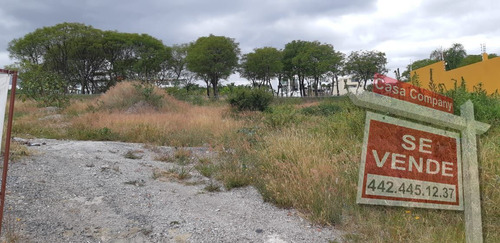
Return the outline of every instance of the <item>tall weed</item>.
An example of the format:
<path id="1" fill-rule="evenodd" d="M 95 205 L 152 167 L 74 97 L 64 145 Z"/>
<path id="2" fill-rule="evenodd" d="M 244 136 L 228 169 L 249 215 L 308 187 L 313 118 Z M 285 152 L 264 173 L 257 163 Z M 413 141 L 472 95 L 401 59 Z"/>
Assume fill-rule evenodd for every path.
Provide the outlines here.
<path id="1" fill-rule="evenodd" d="M 468 93 L 466 86 L 466 81 L 462 78 L 460 84 L 455 83 L 454 88 L 450 90 L 444 91 L 443 94 L 452 98 L 454 102 L 454 108 L 455 114 L 460 114 L 460 106 L 466 102 L 467 100 L 471 100 L 474 105 L 475 116 L 476 120 L 477 120 L 491 124 L 500 125 L 500 95 L 498 92 L 490 95 L 487 94 L 486 90 L 483 89 L 481 83 L 473 87 L 473 91 Z"/>

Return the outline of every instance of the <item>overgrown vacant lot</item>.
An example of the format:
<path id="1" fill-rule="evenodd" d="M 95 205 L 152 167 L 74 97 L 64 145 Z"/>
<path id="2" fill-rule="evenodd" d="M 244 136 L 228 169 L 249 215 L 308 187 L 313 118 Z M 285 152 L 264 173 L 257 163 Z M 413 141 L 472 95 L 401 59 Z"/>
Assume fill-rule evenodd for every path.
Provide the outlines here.
<path id="1" fill-rule="evenodd" d="M 130 83 L 122 83 L 101 96 L 80 96 L 72 98 L 71 105 L 63 109 L 41 108 L 29 101 L 16 103 L 14 136 L 86 140 L 111 140 L 173 146 L 204 146 L 219 152 L 218 160 L 200 164 L 197 168 L 202 174 L 219 180 L 229 189 L 253 184 L 265 199 L 279 206 L 296 208 L 312 221 L 321 224 L 332 225 L 346 231 L 345 240 L 351 242 L 410 242 L 416 240 L 420 242 L 464 242 L 464 212 L 454 211 L 359 205 L 355 202 L 365 112 L 351 104 L 346 98 L 330 98 L 321 100 L 279 99 L 265 112 L 234 112 L 222 101 L 217 102 L 205 101 L 203 105 L 194 105 L 174 99 L 161 90 Z M 485 100 L 478 99 L 476 109 L 482 113 L 478 120 L 492 124 L 491 130 L 479 137 L 479 155 L 484 235 L 486 242 L 496 242 L 500 236 L 500 99 L 486 96 Z M 462 100 L 466 95 L 462 93 L 454 100 Z"/>

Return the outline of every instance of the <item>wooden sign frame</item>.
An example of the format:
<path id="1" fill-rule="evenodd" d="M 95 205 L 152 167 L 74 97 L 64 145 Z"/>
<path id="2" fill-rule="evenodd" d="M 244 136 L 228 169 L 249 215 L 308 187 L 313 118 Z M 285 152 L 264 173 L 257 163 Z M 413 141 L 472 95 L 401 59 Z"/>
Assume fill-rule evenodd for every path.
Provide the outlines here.
<path id="1" fill-rule="evenodd" d="M 440 127 L 457 130 L 461 132 L 463 182 L 464 206 L 466 242 L 473 243 L 479 243 L 483 242 L 481 211 L 477 146 L 476 135 L 483 134 L 490 128 L 489 124 L 483 123 L 475 120 L 473 104 L 470 100 L 460 107 L 461 115 L 457 116 L 452 114 L 389 97 L 371 92 L 364 92 L 358 95 L 349 94 L 349 97 L 355 105 L 379 111 L 383 113 L 387 113 Z"/>

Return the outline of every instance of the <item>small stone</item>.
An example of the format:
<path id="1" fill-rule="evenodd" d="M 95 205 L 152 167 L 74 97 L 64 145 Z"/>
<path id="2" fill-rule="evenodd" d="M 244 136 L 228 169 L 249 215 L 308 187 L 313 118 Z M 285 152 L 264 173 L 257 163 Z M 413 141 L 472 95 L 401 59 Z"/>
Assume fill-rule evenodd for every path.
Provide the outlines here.
<path id="1" fill-rule="evenodd" d="M 258 229 L 256 230 L 255 231 L 255 232 L 261 234 L 259 233 L 263 233 L 263 229 Z"/>

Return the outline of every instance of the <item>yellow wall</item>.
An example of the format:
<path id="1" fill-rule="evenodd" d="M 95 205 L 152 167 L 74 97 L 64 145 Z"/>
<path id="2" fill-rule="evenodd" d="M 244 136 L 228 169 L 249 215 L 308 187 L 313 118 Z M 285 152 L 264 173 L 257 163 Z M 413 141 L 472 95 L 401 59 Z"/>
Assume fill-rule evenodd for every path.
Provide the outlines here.
<path id="1" fill-rule="evenodd" d="M 443 61 L 426 66 L 419 69 L 413 70 L 412 75 L 417 74 L 421 87 L 428 89 L 429 88 L 430 74 L 430 69 L 432 69 L 432 77 L 435 84 L 443 83 L 448 90 L 454 87 L 455 80 L 457 80 L 457 84 L 459 85 L 463 76 L 468 90 L 472 92 L 472 87 L 482 82 L 483 88 L 488 92 L 486 93 L 491 94 L 498 90 L 500 93 L 500 57 L 488 59 L 487 54 L 483 54 L 483 61 L 448 71 L 445 70 Z"/>

